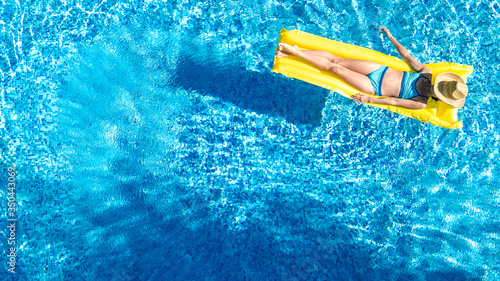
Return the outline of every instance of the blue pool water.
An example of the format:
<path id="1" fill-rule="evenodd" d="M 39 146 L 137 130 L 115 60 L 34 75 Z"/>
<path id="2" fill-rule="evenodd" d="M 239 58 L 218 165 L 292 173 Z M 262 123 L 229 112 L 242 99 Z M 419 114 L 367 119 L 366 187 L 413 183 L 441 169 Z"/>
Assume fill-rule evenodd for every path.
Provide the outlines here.
<path id="1" fill-rule="evenodd" d="M 1 214 L 5 227 L 0 228 L 3 264 L 0 280 L 500 280 L 499 252 L 500 246 L 500 121 L 500 51 L 500 5 L 495 1 L 391 1 L 385 0 L 319 1 L 265 0 L 247 1 L 133 0 L 81 1 L 5 0 L 0 5 L 0 104 Z M 422 62 L 450 61 L 475 66 L 468 82 L 470 94 L 458 117 L 465 124 L 462 130 L 447 130 L 354 102 L 335 93 L 270 72 L 280 28 L 297 29 L 397 56 L 397 52 L 376 29 L 384 25 Z M 8 229 L 8 176 L 14 164 L 16 173 L 16 230 Z M 14 234 L 16 244 L 15 273 L 9 272 L 10 239 Z"/>

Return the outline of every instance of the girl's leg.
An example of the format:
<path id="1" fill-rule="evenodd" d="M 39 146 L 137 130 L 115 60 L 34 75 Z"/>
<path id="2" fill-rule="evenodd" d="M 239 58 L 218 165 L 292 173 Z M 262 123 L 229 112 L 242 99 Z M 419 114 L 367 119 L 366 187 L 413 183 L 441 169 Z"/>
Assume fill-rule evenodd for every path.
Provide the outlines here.
<path id="1" fill-rule="evenodd" d="M 371 73 L 382 65 L 378 63 L 371 61 L 366 60 L 350 59 L 337 56 L 330 53 L 326 51 L 318 50 L 304 50 L 300 52 L 307 54 L 314 55 L 322 57 L 332 62 L 340 65 L 351 70 L 359 73 L 365 75 L 367 75 Z M 278 47 L 278 49 L 281 54 L 277 54 L 278 57 L 286 56 L 292 54 L 285 50 L 283 51 L 284 47 L 280 44 Z"/>
<path id="2" fill-rule="evenodd" d="M 353 65 L 357 68 L 361 68 L 362 73 L 352 70 L 338 63 L 333 62 L 323 56 L 316 55 L 312 52 L 302 51 L 296 46 L 291 46 L 287 44 L 279 43 L 278 50 L 287 52 L 291 54 L 299 57 L 305 60 L 319 68 L 336 74 L 338 75 L 347 82 L 361 91 L 370 94 L 374 94 L 374 90 L 370 80 L 365 74 L 369 74 L 382 65 L 376 63 L 365 65 L 361 62 L 368 62 L 370 61 L 347 62 L 348 64 Z M 334 60 L 341 57 L 335 56 Z"/>

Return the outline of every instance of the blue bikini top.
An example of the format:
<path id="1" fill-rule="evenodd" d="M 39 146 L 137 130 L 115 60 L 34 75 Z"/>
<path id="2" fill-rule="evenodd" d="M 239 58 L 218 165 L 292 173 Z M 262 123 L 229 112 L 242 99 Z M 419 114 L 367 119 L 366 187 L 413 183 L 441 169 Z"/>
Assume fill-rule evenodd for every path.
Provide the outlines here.
<path id="1" fill-rule="evenodd" d="M 420 77 L 422 77 L 429 81 L 430 81 L 428 78 L 420 74 L 421 73 L 404 72 L 403 78 L 401 83 L 401 87 L 400 91 L 399 98 L 404 99 L 411 99 L 420 95 L 417 91 L 416 88 L 416 83 Z"/>

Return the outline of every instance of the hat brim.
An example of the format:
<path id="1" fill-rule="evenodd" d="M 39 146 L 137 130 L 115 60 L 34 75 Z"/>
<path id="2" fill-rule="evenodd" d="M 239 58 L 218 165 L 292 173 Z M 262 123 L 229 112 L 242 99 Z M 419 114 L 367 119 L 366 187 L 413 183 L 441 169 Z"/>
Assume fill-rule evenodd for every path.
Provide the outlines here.
<path id="1" fill-rule="evenodd" d="M 442 101 L 447 104 L 459 109 L 463 107 L 465 102 L 466 96 L 462 99 L 457 100 L 451 99 L 443 95 L 440 90 L 438 86 L 440 82 L 445 81 L 454 81 L 462 83 L 465 83 L 463 78 L 460 76 L 454 73 L 450 72 L 445 72 L 438 75 L 439 76 L 435 79 L 434 86 L 434 93 L 438 99 Z"/>

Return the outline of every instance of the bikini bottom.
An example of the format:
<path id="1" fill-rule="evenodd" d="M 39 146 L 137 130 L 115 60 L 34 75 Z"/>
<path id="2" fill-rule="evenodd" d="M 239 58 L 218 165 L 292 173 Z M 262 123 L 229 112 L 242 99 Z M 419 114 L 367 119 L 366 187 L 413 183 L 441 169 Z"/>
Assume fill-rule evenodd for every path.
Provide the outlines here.
<path id="1" fill-rule="evenodd" d="M 370 79 L 375 95 L 380 96 L 382 95 L 381 90 L 383 78 L 385 74 L 389 67 L 384 65 L 382 65 L 377 69 L 366 76 Z"/>

